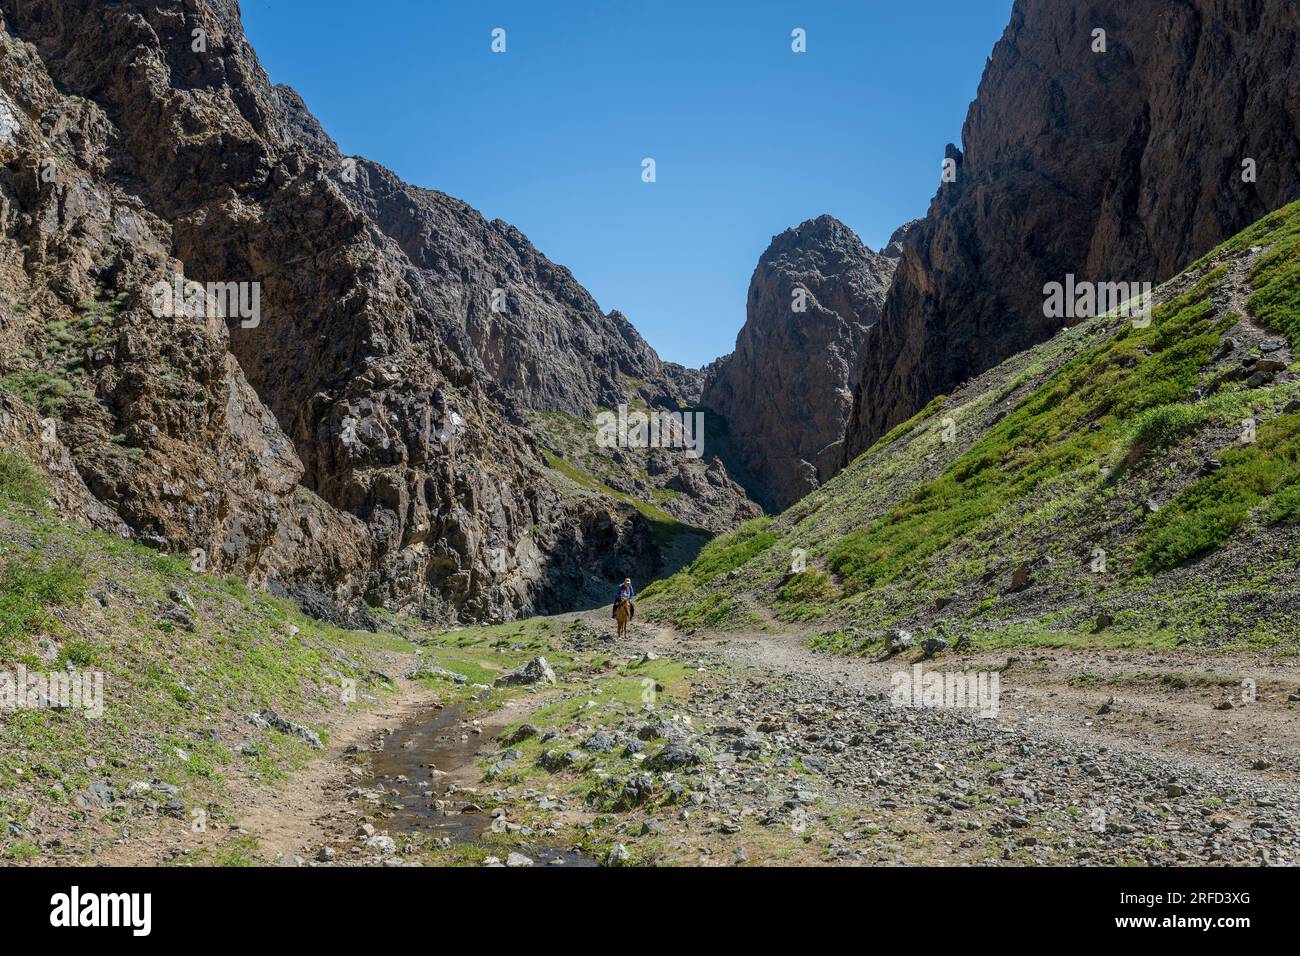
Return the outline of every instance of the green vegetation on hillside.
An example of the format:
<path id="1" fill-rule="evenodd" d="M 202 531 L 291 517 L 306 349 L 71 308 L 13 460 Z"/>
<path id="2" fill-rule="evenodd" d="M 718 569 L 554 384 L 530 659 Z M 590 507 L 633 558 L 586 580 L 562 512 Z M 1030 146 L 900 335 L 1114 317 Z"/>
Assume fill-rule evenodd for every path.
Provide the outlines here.
<path id="1" fill-rule="evenodd" d="M 911 433 L 917 426 L 930 418 L 943 408 L 946 401 L 946 396 L 940 395 L 929 401 L 922 410 L 905 421 L 896 426 L 875 442 L 861 457 L 870 456 L 891 445 L 904 436 Z"/>
<path id="2" fill-rule="evenodd" d="M 0 450 L 0 501 L 19 505 L 34 509 L 44 509 L 48 496 L 48 492 L 43 478 L 34 464 L 22 454 L 8 450 Z"/>
<path id="3" fill-rule="evenodd" d="M 640 593 L 643 599 L 650 599 L 652 608 L 656 597 L 680 596 L 694 592 L 718 578 L 740 567 L 772 546 L 780 535 L 768 529 L 773 519 L 765 516 L 750 520 L 728 534 L 713 540 L 704 547 L 694 561 L 678 574 L 654 582 Z M 684 628 L 723 628 L 754 624 L 752 613 L 740 611 L 735 602 L 716 593 L 702 595 L 676 610 L 669 618 L 676 626 Z"/>
<path id="4" fill-rule="evenodd" d="M 986 647 L 1067 641 L 1106 647 L 1139 638 L 1150 647 L 1189 641 L 1272 645 L 1295 613 L 1290 565 L 1263 554 L 1300 545 L 1277 536 L 1300 522 L 1300 383 L 1291 370 L 1248 384 L 1252 363 L 1289 354 L 1263 341 L 1239 311 L 1242 292 L 1254 322 L 1293 343 L 1300 328 L 1300 202 L 1267 216 L 1162 288 L 1150 325 L 1142 329 L 1118 316 L 1090 319 L 1005 362 L 888 432 L 843 472 L 765 526 L 761 549 L 741 554 L 751 530 L 721 537 L 686 570 L 646 591 L 652 613 L 671 621 L 718 606 L 764 605 L 787 621 L 828 621 L 826 647 L 875 647 L 892 626 L 925 629 L 941 625 Z M 809 570 L 790 576 L 786 557 L 794 547 L 807 550 Z M 955 421 L 955 438 L 926 423 L 941 412 Z M 717 576 L 712 555 L 740 555 Z M 1254 441 L 1241 437 L 1245 420 L 1257 422 Z M 1102 571 L 1090 566 L 1099 546 L 1106 560 Z M 1247 536 L 1270 535 L 1269 545 L 1253 545 Z M 1219 564 L 1199 569 L 1198 560 L 1212 555 Z"/>
<path id="5" fill-rule="evenodd" d="M 1186 398 L 1232 320 L 1216 315 L 1209 298 L 1225 270 L 1214 270 L 1185 295 L 1157 309 L 1152 324 L 1143 330 L 1130 326 L 1061 369 L 1041 389 L 972 446 L 942 477 L 921 487 L 893 511 L 840 541 L 830 552 L 830 566 L 850 589 L 863 589 L 920 571 L 925 559 L 1004 509 L 1010 502 L 1032 495 L 1048 484 L 1067 479 L 1078 483 L 1101 481 L 1100 469 L 1127 423 L 1143 411 Z"/>
<path id="6" fill-rule="evenodd" d="M 669 547 L 679 535 L 711 536 L 709 531 L 682 522 L 654 504 L 634 498 L 607 485 L 594 476 L 572 465 L 554 454 L 545 453 L 548 466 L 586 489 L 612 497 L 635 508 L 649 522 L 653 539 L 662 547 Z"/>
<path id="7" fill-rule="evenodd" d="M 46 822 L 81 813 L 75 801 L 91 784 L 106 778 L 120 797 L 133 782 L 177 787 L 188 811 L 202 808 L 211 821 L 233 820 L 236 809 L 228 790 L 228 778 L 235 762 L 253 779 L 275 782 L 310 759 L 313 752 L 304 739 L 249 722 L 246 716 L 267 707 L 328 737 L 328 715 L 348 707 L 341 694 L 344 678 L 352 678 L 368 697 L 386 688 L 375 676 L 372 652 L 415 649 L 398 636 L 345 631 L 303 616 L 291 603 L 250 591 L 237 581 L 190 573 L 188 563 L 113 536 L 62 523 L 46 507 L 48 492 L 37 469 L 18 453 L 0 451 L 0 670 L 12 674 L 20 664 L 31 674 L 77 670 L 103 673 L 103 714 L 97 719 L 78 708 L 19 707 L 0 716 L 0 859 L 23 861 L 41 853 L 25 836 L 27 822 L 38 804 Z M 110 830 L 86 829 L 84 843 L 59 848 L 56 855 L 66 858 L 95 850 L 122 825 L 136 832 L 163 821 L 153 814 L 139 817 L 140 801 L 125 800 L 104 814 Z M 218 863 L 248 863 L 255 848 L 232 843 L 209 859 Z"/>

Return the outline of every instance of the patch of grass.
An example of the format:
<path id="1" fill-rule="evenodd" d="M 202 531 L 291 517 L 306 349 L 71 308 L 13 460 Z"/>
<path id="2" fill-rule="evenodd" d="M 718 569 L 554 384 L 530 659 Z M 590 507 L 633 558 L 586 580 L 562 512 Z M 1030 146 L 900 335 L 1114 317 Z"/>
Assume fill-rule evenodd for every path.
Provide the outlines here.
<path id="1" fill-rule="evenodd" d="M 705 584 L 717 577 L 739 567 L 769 548 L 780 536 L 774 531 L 768 530 L 772 518 L 764 516 L 746 522 L 730 533 L 709 543 L 683 573 L 697 584 Z"/>
<path id="2" fill-rule="evenodd" d="M 5 854 L 6 858 L 22 863 L 28 862 L 40 856 L 40 850 L 35 844 L 27 841 L 21 841 L 15 843 L 7 849 Z"/>
<path id="3" fill-rule="evenodd" d="M 0 450 L 0 499 L 32 508 L 43 509 L 48 498 L 49 491 L 44 478 L 34 464 L 22 454 L 7 450 Z"/>
<path id="4" fill-rule="evenodd" d="M 1300 518 L 1300 414 L 1286 414 L 1258 429 L 1255 443 L 1223 453 L 1223 467 L 1195 482 L 1147 522 L 1139 540 L 1135 568 L 1144 572 L 1160 572 L 1204 555 L 1219 546 L 1249 519 L 1254 510 L 1261 509 L 1265 520 L 1274 524 L 1295 524 Z M 1294 203 L 1269 216 L 1224 245 L 1234 251 L 1259 244 L 1273 247 L 1256 261 L 1249 275 L 1254 292 L 1249 306 L 1261 323 L 1283 334 L 1293 346 L 1300 340 L 1300 203 Z"/>
<path id="5" fill-rule="evenodd" d="M 43 371 L 23 370 L 0 379 L 0 386 L 37 409 L 44 415 L 57 417 L 61 414 L 67 399 L 74 391 L 72 383 Z"/>
<path id="6" fill-rule="evenodd" d="M 777 596 L 780 616 L 786 620 L 811 621 L 825 617 L 829 612 L 829 606 L 840 594 L 826 571 L 814 568 L 809 568 L 804 571 L 793 575 L 778 589 Z"/>
<path id="7" fill-rule="evenodd" d="M 673 624 L 680 629 L 723 629 L 734 624 L 737 615 L 735 602 L 729 598 L 716 594 L 708 597 L 701 601 L 688 605 L 673 617 Z"/>
<path id="8" fill-rule="evenodd" d="M 778 600 L 791 602 L 820 601 L 829 600 L 835 596 L 836 591 L 828 573 L 818 569 L 810 568 L 800 573 L 794 574 L 778 590 Z"/>
<path id="9" fill-rule="evenodd" d="M 261 752 L 257 758 L 231 754 L 231 742 L 212 740 L 200 733 L 237 715 L 270 708 L 286 718 L 313 727 L 328 742 L 327 713 L 340 706 L 342 678 L 352 677 L 365 687 L 357 696 L 366 703 L 390 691 L 374 674 L 369 653 L 377 648 L 413 654 L 415 646 L 396 635 L 347 632 L 307 618 L 287 602 L 250 591 L 240 583 L 191 573 L 185 563 L 114 536 L 54 522 L 18 508 L 0 496 L 0 525 L 7 533 L 0 559 L 0 659 L 46 670 L 79 669 L 105 673 L 105 707 L 101 720 L 85 720 L 77 713 L 46 709 L 20 709 L 0 722 L 0 853 L 14 853 L 15 840 L 6 823 L 26 818 L 31 800 L 68 802 L 91 781 L 84 761 L 95 757 L 119 791 L 125 780 L 154 779 L 181 787 L 189 806 L 229 803 L 225 777 L 235 771 L 274 783 L 318 754 L 299 738 L 249 726 L 245 732 Z M 193 601 L 193 631 L 161 618 L 156 608 L 174 602 L 167 592 L 180 585 Z M 36 637 L 43 633 L 53 637 L 60 653 L 53 662 L 39 657 Z M 109 600 L 102 606 L 84 601 L 88 590 L 102 585 Z M 100 842 L 100 835 L 87 833 L 86 850 Z M 85 613 L 59 612 L 84 602 Z"/>
<path id="10" fill-rule="evenodd" d="M 0 651 L 9 651 L 17 640 L 37 631 L 50 619 L 50 607 L 77 605 L 83 600 L 89 585 L 81 560 L 64 558 L 49 560 L 38 554 L 11 557 L 0 572 Z"/>
<path id="11" fill-rule="evenodd" d="M 859 458 L 871 455 L 885 448 L 912 431 L 920 424 L 934 415 L 945 406 L 947 399 L 946 395 L 939 395 L 932 399 L 920 412 L 896 426 L 880 438 L 866 451 Z"/>
<path id="12" fill-rule="evenodd" d="M 1300 341 L 1300 201 L 1287 207 L 1265 220 L 1272 224 L 1260 232 L 1257 241 L 1273 247 L 1252 266 L 1249 278 L 1254 291 L 1249 301 L 1249 307 L 1261 324 L 1282 334 L 1294 345 Z"/>
<path id="13" fill-rule="evenodd" d="M 1138 540 L 1135 570 L 1146 573 L 1166 570 L 1209 552 L 1223 542 L 1249 518 L 1252 510 L 1266 503 L 1268 520 L 1277 523 L 1295 523 L 1300 513 L 1300 414 L 1289 414 L 1259 427 L 1255 443 L 1222 453 L 1223 467 L 1193 483 L 1161 510 L 1149 518 Z"/>
<path id="14" fill-rule="evenodd" d="M 1134 424 L 1130 441 L 1130 451 L 1139 454 L 1169 446 L 1184 434 L 1193 430 L 1204 420 L 1205 412 L 1201 405 L 1185 403 L 1169 403 L 1148 409 L 1139 414 Z"/>

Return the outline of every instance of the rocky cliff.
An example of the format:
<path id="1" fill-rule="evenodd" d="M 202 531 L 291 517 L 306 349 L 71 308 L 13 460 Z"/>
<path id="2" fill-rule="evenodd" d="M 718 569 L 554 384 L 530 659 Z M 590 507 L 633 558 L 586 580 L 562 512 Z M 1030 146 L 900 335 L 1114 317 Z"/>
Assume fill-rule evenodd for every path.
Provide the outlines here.
<path id="1" fill-rule="evenodd" d="M 183 3 L 13 0 L 5 4 L 0 56 L 0 385 L 50 423 L 44 461 L 70 461 L 99 506 L 80 510 L 172 553 L 201 552 L 208 567 L 291 593 L 319 611 L 372 604 L 413 609 L 437 619 L 488 620 L 562 607 L 603 578 L 650 575 L 660 560 L 649 523 L 631 504 L 574 483 L 551 467 L 524 414 L 530 407 L 587 416 L 628 396 L 669 404 L 685 398 L 676 380 L 621 315 L 604 315 L 568 271 L 546 259 L 515 229 L 442 194 L 408 186 L 374 163 L 343 157 L 294 92 L 271 84 L 243 36 L 234 0 L 189 0 Z M 183 296 L 156 296 L 179 281 Z"/>
<path id="2" fill-rule="evenodd" d="M 815 488 L 837 471 L 843 455 L 841 444 L 862 365 L 867 332 L 877 321 L 898 259 L 869 250 L 849 228 L 827 214 L 780 233 L 761 257 L 750 282 L 745 324 L 738 335 L 735 351 L 708 367 L 701 403 L 726 417 L 736 468 L 766 507 L 780 511 Z M 901 232 L 890 243 L 897 250 Z"/>
<path id="3" fill-rule="evenodd" d="M 1300 6 L 1288 0 L 1016 0 L 1009 25 L 993 52 L 962 131 L 962 148 L 948 147 L 956 180 L 942 184 L 925 218 L 909 239 L 866 359 L 844 448 L 846 462 L 927 401 L 1058 330 L 1063 322 L 1043 316 L 1043 286 L 1072 274 L 1083 281 L 1161 281 L 1246 225 L 1300 194 Z"/>

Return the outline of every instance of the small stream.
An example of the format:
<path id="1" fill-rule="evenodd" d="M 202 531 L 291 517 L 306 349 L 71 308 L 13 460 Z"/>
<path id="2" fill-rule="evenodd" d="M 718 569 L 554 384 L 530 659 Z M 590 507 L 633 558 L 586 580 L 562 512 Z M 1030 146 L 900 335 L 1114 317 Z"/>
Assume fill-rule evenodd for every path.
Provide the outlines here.
<path id="1" fill-rule="evenodd" d="M 480 737 L 462 730 L 463 706 L 451 705 L 442 709 L 430 708 L 388 735 L 381 750 L 370 755 L 376 786 L 385 790 L 384 806 L 392 813 L 385 825 L 393 837 L 416 833 L 432 835 L 436 839 L 448 838 L 454 843 L 478 843 L 491 826 L 492 818 L 488 812 L 462 812 L 438 809 L 434 803 L 439 800 L 459 807 L 474 801 L 467 795 L 462 799 L 444 797 L 440 786 L 428 776 L 432 768 L 449 772 L 474 765 Z M 536 844 L 523 844 L 510 847 L 492 846 L 502 860 L 511 849 L 523 854 L 539 865 L 596 866 L 595 860 L 570 850 Z"/>

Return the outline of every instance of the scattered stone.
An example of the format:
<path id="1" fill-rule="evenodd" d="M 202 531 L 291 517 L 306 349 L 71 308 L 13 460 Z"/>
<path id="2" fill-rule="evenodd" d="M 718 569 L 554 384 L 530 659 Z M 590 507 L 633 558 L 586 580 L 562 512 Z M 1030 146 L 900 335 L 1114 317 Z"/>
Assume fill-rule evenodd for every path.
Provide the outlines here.
<path id="1" fill-rule="evenodd" d="M 704 761 L 703 757 L 697 749 L 683 742 L 674 741 L 668 743 L 657 753 L 647 759 L 646 766 L 652 769 L 662 771 L 669 771 L 702 765 Z"/>
<path id="2" fill-rule="evenodd" d="M 547 683 L 554 684 L 557 680 L 555 673 L 544 657 L 539 656 L 498 678 L 494 682 L 494 686 L 533 685 L 540 683 Z"/>
<path id="3" fill-rule="evenodd" d="M 630 858 L 629 850 L 622 844 L 616 844 L 608 853 L 605 860 L 605 865 L 615 867 L 624 866 L 629 862 Z"/>
<path id="4" fill-rule="evenodd" d="M 543 753 L 538 759 L 538 764 L 544 769 L 554 773 L 579 763 L 584 759 L 583 752 L 576 750 L 561 750 L 556 747 Z"/>
<path id="5" fill-rule="evenodd" d="M 508 770 L 523 756 L 521 751 L 514 748 L 509 748 L 499 753 L 495 761 L 489 768 L 488 773 L 494 776 L 498 775 Z"/>
<path id="6" fill-rule="evenodd" d="M 259 715 L 266 725 L 288 735 L 298 737 L 303 740 L 314 749 L 323 749 L 323 744 L 318 734 L 309 728 L 280 717 L 272 710 L 267 709 L 262 711 Z"/>
<path id="7" fill-rule="evenodd" d="M 530 723 L 525 723 L 500 740 L 507 745 L 511 745 L 516 744 L 540 734 L 541 730 Z"/>
<path id="8" fill-rule="evenodd" d="M 947 649 L 948 643 L 944 638 L 938 637 L 925 638 L 921 643 L 921 649 L 926 658 L 931 657 Z"/>
<path id="9" fill-rule="evenodd" d="M 426 662 L 422 662 L 407 673 L 407 679 L 433 678 L 433 677 L 450 679 L 455 685 L 465 685 L 468 681 L 468 677 L 441 666 Z M 391 679 L 385 676 L 385 681 L 392 683 Z"/>
<path id="10" fill-rule="evenodd" d="M 391 836 L 385 835 L 376 835 L 367 839 L 365 843 L 366 848 L 376 851 L 386 856 L 391 856 L 397 854 L 397 845 L 395 840 Z"/>
<path id="11" fill-rule="evenodd" d="M 168 606 L 161 612 L 161 617 L 178 625 L 188 631 L 195 631 L 195 623 L 191 614 L 183 608 L 176 606 Z"/>
<path id="12" fill-rule="evenodd" d="M 76 798 L 76 804 L 84 809 L 108 809 L 116 800 L 116 793 L 107 780 L 101 780 L 93 783 Z"/>
<path id="13" fill-rule="evenodd" d="M 915 646 L 915 640 L 911 633 L 902 629 L 895 631 L 888 644 L 887 648 L 889 655 L 894 655 L 910 649 Z"/>
<path id="14" fill-rule="evenodd" d="M 600 729 L 584 740 L 580 746 L 586 751 L 594 753 L 611 753 L 619 747 L 619 741 L 615 736 Z"/>

